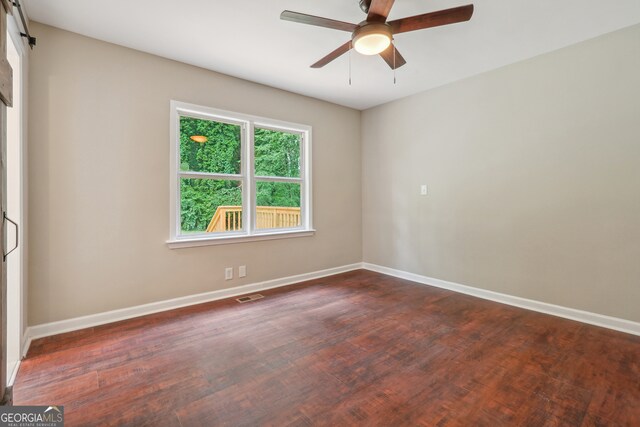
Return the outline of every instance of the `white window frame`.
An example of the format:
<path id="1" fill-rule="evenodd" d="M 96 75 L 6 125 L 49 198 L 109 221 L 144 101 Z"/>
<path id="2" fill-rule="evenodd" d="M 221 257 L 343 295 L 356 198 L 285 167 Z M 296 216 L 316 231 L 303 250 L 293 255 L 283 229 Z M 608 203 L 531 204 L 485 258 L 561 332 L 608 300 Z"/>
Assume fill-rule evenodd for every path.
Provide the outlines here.
<path id="1" fill-rule="evenodd" d="M 170 248 L 178 248 L 224 244 L 263 240 L 309 236 L 314 234 L 312 223 L 311 170 L 311 126 L 222 110 L 171 100 L 170 105 L 170 237 L 167 243 Z M 181 235 L 180 179 L 185 178 L 238 180 L 242 182 L 242 230 L 222 233 L 203 233 L 195 235 Z M 241 169 L 239 175 L 201 172 L 185 172 L 180 170 L 180 116 L 192 117 L 237 125 L 241 126 Z M 270 177 L 256 176 L 254 172 L 254 131 L 255 127 L 298 134 L 302 137 L 300 156 L 300 177 L 291 178 L 285 177 Z M 293 228 L 256 229 L 256 185 L 257 181 L 266 182 L 294 182 L 300 184 L 301 207 L 301 225 Z"/>

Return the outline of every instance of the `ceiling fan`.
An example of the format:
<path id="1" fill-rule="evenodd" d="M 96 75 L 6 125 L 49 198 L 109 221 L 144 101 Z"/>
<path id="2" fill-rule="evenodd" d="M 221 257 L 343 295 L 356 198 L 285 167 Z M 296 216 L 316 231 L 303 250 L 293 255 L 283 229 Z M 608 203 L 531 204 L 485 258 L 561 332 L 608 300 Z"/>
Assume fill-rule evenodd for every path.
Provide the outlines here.
<path id="1" fill-rule="evenodd" d="M 393 70 L 405 64 L 405 60 L 392 43 L 395 34 L 467 21 L 471 18 L 474 8 L 472 4 L 391 21 L 386 21 L 395 0 L 359 0 L 360 8 L 367 14 L 367 18 L 358 24 L 354 24 L 286 10 L 281 13 L 280 18 L 285 20 L 350 32 L 352 33 L 351 39 L 315 63 L 310 66 L 314 68 L 321 68 L 353 48 L 358 52 L 365 55 L 372 55 L 379 54 Z"/>

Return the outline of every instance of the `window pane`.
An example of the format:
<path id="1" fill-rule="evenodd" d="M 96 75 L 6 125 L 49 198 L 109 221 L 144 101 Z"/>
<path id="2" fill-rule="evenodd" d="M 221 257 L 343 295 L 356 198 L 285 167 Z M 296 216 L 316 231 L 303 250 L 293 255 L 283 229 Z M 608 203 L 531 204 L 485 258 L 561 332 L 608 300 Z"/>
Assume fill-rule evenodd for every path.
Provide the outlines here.
<path id="1" fill-rule="evenodd" d="M 232 174 L 241 174 L 241 126 L 189 117 L 180 117 L 180 171 L 187 171 Z"/>
<path id="2" fill-rule="evenodd" d="M 182 235 L 209 232 L 222 232 L 238 230 L 242 228 L 242 190 L 240 181 L 199 179 L 181 179 L 181 225 Z"/>
<path id="3" fill-rule="evenodd" d="M 256 182 L 256 196 L 257 200 L 256 213 L 256 228 L 260 229 L 271 228 L 289 228 L 301 226 L 301 210 L 300 185 L 296 183 L 266 182 Z"/>
<path id="4" fill-rule="evenodd" d="M 255 176 L 262 176 L 287 177 L 300 177 L 300 157 L 301 135 L 280 131 L 275 131 L 266 129 L 254 128 L 254 135 L 255 165 Z"/>

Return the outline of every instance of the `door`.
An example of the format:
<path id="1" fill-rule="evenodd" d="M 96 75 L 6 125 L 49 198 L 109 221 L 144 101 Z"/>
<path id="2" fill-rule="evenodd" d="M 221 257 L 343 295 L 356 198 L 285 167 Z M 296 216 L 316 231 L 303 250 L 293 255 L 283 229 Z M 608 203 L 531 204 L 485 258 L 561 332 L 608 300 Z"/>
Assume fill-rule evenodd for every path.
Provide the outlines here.
<path id="1" fill-rule="evenodd" d="M 7 30 L 6 21 L 6 14 L 12 12 L 8 0 L 0 0 L 0 119 L 0 210 L 2 214 L 0 230 L 0 240 L 3 251 L 2 261 L 0 265 L 0 316 L 1 320 L 0 333 L 0 393 L 2 404 L 11 404 L 11 396 L 6 394 L 7 375 L 6 370 L 6 276 L 6 266 L 4 254 L 6 250 L 7 221 L 4 220 L 4 215 L 6 203 L 6 108 L 12 104 L 12 70 L 7 60 L 6 39 Z"/>
<path id="2" fill-rule="evenodd" d="M 12 69 L 13 87 L 11 108 L 7 108 L 5 126 L 6 124 L 5 192 L 7 221 L 12 220 L 17 224 L 7 224 L 6 231 L 6 240 L 7 250 L 15 249 L 7 256 L 5 265 L 7 280 L 6 303 L 6 348 L 7 376 L 8 384 L 12 384 L 18 369 L 21 358 L 21 347 L 23 331 L 22 295 L 23 283 L 24 228 L 23 187 L 24 164 L 22 135 L 23 131 L 22 114 L 22 56 L 24 52 L 23 39 L 18 28 L 12 18 L 7 19 L 8 28 L 6 44 L 7 48 L 7 59 Z"/>

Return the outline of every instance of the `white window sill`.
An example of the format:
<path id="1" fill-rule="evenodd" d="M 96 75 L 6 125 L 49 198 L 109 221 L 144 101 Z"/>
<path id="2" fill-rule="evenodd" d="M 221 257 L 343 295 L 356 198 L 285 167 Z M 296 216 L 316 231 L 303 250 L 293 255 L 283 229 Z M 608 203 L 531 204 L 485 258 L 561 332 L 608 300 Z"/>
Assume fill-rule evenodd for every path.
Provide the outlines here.
<path id="1" fill-rule="evenodd" d="M 191 247 L 219 245 L 268 240 L 281 239 L 312 236 L 316 233 L 314 229 L 308 230 L 303 230 L 276 232 L 261 234 L 248 235 L 220 236 L 212 237 L 208 236 L 189 238 L 177 238 L 166 242 L 170 249 L 175 249 Z"/>

